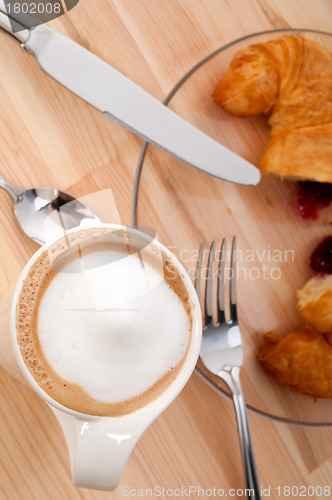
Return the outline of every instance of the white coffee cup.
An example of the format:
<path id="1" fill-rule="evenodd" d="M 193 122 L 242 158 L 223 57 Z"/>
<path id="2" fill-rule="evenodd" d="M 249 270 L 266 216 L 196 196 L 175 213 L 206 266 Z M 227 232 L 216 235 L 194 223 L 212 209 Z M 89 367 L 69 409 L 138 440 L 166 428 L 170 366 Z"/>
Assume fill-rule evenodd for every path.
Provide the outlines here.
<path id="1" fill-rule="evenodd" d="M 192 305 L 192 332 L 189 348 L 183 364 L 175 379 L 167 389 L 149 404 L 133 412 L 120 417 L 101 417 L 80 413 L 62 405 L 50 397 L 36 382 L 23 360 L 17 340 L 16 329 L 16 308 L 19 295 L 24 281 L 30 269 L 42 253 L 46 251 L 55 240 L 49 242 L 38 250 L 26 265 L 20 276 L 14 292 L 0 303 L 0 363 L 6 371 L 33 389 L 49 406 L 61 425 L 67 444 L 70 457 L 73 481 L 76 486 L 104 490 L 113 490 L 118 486 L 126 463 L 134 446 L 142 434 L 159 414 L 175 399 L 186 383 L 193 372 L 199 354 L 202 331 L 202 323 L 199 303 L 195 290 L 187 273 L 181 264 L 168 249 L 155 240 L 146 235 L 141 236 L 153 244 L 166 255 L 168 259 L 181 274 L 184 283 L 189 295 L 189 299 Z M 101 224 L 97 226 L 115 231 L 123 229 L 122 226 L 111 224 Z M 83 228 L 76 228 L 68 232 L 69 235 Z M 137 230 L 126 228 L 126 230 L 140 235 Z M 12 303 L 11 307 L 7 307 L 10 299 Z"/>

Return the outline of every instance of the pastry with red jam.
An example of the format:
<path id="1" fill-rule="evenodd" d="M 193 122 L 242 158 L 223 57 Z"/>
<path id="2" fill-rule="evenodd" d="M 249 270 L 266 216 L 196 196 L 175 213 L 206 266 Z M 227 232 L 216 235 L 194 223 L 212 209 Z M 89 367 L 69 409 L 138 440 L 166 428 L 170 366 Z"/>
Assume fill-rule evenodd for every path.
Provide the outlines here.
<path id="1" fill-rule="evenodd" d="M 304 286 L 297 294 L 298 302 L 297 306 L 299 311 L 305 320 L 317 331 L 323 333 L 332 333 L 332 235 L 323 240 L 313 252 L 310 259 L 310 265 L 315 274 Z"/>
<path id="2" fill-rule="evenodd" d="M 310 395 L 315 398 L 332 398 L 332 236 L 327 236 L 316 248 L 310 258 L 310 265 L 315 274 L 297 294 L 298 302 L 298 309 L 307 323 L 305 328 L 289 333 L 282 338 L 273 333 L 269 332 L 264 335 L 265 346 L 260 352 L 257 357 L 263 368 L 284 385 L 302 394 Z"/>

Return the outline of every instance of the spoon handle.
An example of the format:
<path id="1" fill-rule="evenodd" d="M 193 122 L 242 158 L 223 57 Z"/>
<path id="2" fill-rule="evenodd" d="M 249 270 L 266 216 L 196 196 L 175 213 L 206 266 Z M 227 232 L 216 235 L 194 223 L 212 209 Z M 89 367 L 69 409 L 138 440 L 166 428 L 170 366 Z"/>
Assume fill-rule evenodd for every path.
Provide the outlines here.
<path id="1" fill-rule="evenodd" d="M 10 194 L 15 204 L 19 199 L 22 193 L 22 191 L 17 189 L 10 184 L 4 179 L 1 176 L 0 178 L 0 188 L 2 188 Z"/>

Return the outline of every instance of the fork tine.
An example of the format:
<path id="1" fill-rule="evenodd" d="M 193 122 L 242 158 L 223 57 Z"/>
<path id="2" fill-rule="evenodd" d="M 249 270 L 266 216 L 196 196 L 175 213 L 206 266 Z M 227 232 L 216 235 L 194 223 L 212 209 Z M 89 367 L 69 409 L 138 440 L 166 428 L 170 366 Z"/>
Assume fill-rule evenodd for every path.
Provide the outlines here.
<path id="1" fill-rule="evenodd" d="M 218 286 L 217 290 L 218 304 L 218 324 L 225 322 L 225 311 L 224 288 L 224 280 L 225 260 L 226 242 L 226 238 L 224 238 L 221 246 L 219 259 L 218 266 Z"/>
<path id="2" fill-rule="evenodd" d="M 236 322 L 238 318 L 237 314 L 236 295 L 236 236 L 234 236 L 232 241 L 231 260 L 231 267 L 230 290 L 230 318 L 232 322 Z"/>
<path id="3" fill-rule="evenodd" d="M 195 288 L 197 294 L 199 299 L 200 299 L 201 291 L 201 279 L 202 263 L 203 259 L 204 243 L 201 243 L 199 250 L 198 258 L 196 268 Z"/>
<path id="4" fill-rule="evenodd" d="M 214 253 L 215 241 L 212 241 L 209 253 L 208 264 L 206 276 L 205 304 L 205 321 L 206 325 L 213 323 L 213 275 Z"/>

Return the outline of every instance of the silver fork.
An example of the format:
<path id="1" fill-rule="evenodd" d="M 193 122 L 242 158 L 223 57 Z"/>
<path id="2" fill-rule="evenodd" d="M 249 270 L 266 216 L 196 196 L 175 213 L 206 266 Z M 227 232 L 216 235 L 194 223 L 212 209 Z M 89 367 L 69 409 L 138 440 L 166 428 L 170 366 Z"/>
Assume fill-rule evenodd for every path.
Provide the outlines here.
<path id="1" fill-rule="evenodd" d="M 206 275 L 206 283 L 204 296 L 205 312 L 205 322 L 200 356 L 203 363 L 208 370 L 222 379 L 228 386 L 231 391 L 236 413 L 242 454 L 247 487 L 250 491 L 249 496 L 260 499 L 260 490 L 250 433 L 246 407 L 240 380 L 240 369 L 243 362 L 243 344 L 238 321 L 236 299 L 236 264 L 235 260 L 236 236 L 232 242 L 230 275 L 229 308 L 230 319 L 226 321 L 225 310 L 225 272 L 226 238 L 222 242 L 218 265 L 217 297 L 213 298 L 213 276 L 215 249 L 215 241 L 211 244 Z M 198 296 L 200 297 L 201 276 L 204 245 L 201 243 L 197 265 L 197 274 L 195 286 Z M 217 305 L 218 321 L 216 325 L 213 320 L 213 305 Z"/>

